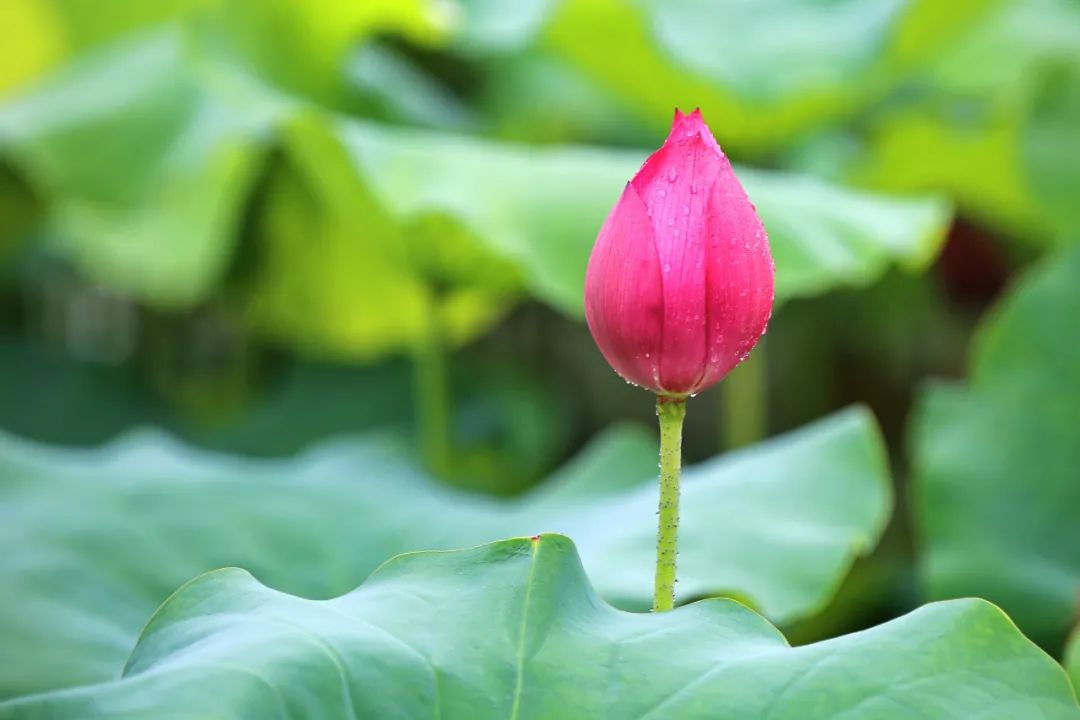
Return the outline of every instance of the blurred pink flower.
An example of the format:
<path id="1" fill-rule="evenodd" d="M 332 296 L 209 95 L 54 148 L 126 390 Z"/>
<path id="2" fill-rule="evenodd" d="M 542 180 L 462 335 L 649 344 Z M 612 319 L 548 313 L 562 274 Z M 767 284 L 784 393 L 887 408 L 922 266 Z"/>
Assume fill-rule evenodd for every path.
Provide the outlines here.
<path id="1" fill-rule="evenodd" d="M 774 300 L 774 268 L 764 227 L 728 161 L 697 110 L 686 116 L 676 109 L 672 130 L 662 147 L 649 157 L 627 186 L 599 232 L 588 266 L 585 287 L 585 313 L 590 330 L 604 357 L 625 380 L 663 395 L 688 396 L 714 385 L 748 355 L 766 329 Z"/>

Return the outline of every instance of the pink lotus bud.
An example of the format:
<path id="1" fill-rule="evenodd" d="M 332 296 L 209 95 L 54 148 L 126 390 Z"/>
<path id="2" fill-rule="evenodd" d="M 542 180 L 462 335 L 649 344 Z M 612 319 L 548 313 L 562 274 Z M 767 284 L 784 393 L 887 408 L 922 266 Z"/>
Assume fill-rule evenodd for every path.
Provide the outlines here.
<path id="1" fill-rule="evenodd" d="M 774 268 L 764 227 L 728 161 L 697 110 L 686 116 L 676 110 L 672 129 L 663 146 L 648 159 L 627 186 L 599 232 L 588 266 L 585 284 L 585 312 L 590 331 L 607 361 L 625 380 L 663 395 L 688 396 L 714 385 L 748 355 L 766 329 L 774 298 Z"/>

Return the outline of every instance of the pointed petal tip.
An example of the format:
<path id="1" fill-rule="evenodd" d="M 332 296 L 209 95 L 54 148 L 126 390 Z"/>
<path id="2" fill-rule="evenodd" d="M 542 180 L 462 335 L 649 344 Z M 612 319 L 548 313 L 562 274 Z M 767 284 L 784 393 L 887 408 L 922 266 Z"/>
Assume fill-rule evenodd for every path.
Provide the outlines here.
<path id="1" fill-rule="evenodd" d="M 676 109 L 670 133 L 666 142 L 681 141 L 693 137 L 698 131 L 702 123 L 700 114 L 695 115 L 694 113 L 687 114 L 683 113 L 680 109 Z"/>
<path id="2" fill-rule="evenodd" d="M 678 142 L 700 138 L 706 145 L 715 149 L 718 153 L 724 154 L 704 119 L 700 107 L 696 107 L 689 113 L 683 113 L 679 108 L 675 109 L 674 117 L 671 131 L 665 143 Z"/>

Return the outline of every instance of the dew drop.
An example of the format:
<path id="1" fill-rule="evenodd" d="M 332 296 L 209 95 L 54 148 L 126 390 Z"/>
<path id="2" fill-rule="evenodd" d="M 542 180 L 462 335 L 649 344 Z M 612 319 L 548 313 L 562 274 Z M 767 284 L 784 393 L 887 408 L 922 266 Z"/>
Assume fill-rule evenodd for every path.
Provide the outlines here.
<path id="1" fill-rule="evenodd" d="M 677 180 L 678 176 L 678 172 L 675 168 L 671 168 L 667 175 L 667 179 L 669 183 L 673 183 Z"/>

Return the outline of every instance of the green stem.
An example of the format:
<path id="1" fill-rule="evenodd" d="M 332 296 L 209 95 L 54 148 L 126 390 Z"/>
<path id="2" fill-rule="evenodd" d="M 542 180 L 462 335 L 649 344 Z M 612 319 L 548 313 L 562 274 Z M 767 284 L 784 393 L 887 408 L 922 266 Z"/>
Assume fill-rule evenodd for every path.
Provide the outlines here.
<path id="1" fill-rule="evenodd" d="M 660 430 L 660 490 L 657 556 L 653 611 L 670 610 L 674 607 L 676 572 L 681 462 L 682 429 L 686 410 L 685 399 L 661 397 L 657 399 L 657 412 Z"/>
<path id="2" fill-rule="evenodd" d="M 426 327 L 416 347 L 414 358 L 415 380 L 415 405 L 422 456 L 428 469 L 438 475 L 445 475 L 449 470 L 450 463 L 449 400 L 446 355 L 438 297 L 433 295 L 429 300 L 426 310 Z"/>
<path id="3" fill-rule="evenodd" d="M 720 387 L 721 435 L 722 450 L 730 450 L 756 443 L 765 437 L 767 432 L 767 383 L 765 347 L 762 341 L 748 358 L 732 371 Z"/>

